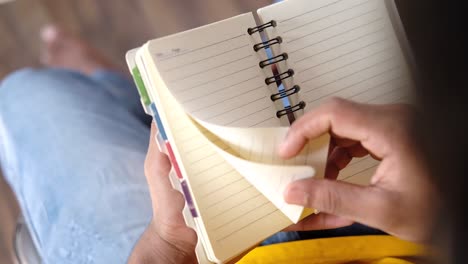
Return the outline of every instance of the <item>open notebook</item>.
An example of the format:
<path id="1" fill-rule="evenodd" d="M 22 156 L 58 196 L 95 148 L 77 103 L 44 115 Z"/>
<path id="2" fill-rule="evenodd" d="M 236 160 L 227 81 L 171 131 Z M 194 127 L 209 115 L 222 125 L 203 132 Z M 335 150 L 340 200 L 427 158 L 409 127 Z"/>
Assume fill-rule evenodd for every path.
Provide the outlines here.
<path id="1" fill-rule="evenodd" d="M 184 215 L 188 224 L 196 229 L 199 239 L 197 252 L 200 262 L 225 262 L 314 211 L 285 203 L 282 193 L 289 182 L 309 177 L 323 177 L 328 152 L 329 136 L 325 135 L 309 143 L 295 159 L 284 161 L 276 156 L 277 148 L 285 136 L 289 125 L 306 112 L 312 110 L 329 97 L 338 96 L 360 102 L 379 103 L 410 102 L 413 83 L 404 51 L 406 44 L 400 32 L 398 16 L 393 2 L 381 0 L 290 0 L 257 10 L 261 22 L 257 24 L 251 12 L 199 28 L 147 42 L 144 46 L 128 52 L 127 61 L 138 88 L 145 111 L 154 117 L 159 129 L 158 140 L 160 148 L 169 155 L 173 164 L 173 185 L 184 193 L 187 203 Z M 369 157 L 355 161 L 340 173 L 340 179 L 359 184 L 366 184 L 378 163 Z"/>

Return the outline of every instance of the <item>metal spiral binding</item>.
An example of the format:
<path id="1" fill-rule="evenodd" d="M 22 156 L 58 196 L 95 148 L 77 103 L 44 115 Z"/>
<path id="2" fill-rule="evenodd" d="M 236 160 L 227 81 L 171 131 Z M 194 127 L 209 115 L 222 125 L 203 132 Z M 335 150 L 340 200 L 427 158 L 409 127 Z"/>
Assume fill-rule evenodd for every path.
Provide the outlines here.
<path id="1" fill-rule="evenodd" d="M 269 85 L 285 79 L 290 78 L 294 75 L 294 71 L 291 69 L 286 70 L 288 71 L 278 74 L 276 74 L 271 77 L 266 78 L 265 81 L 266 84 Z"/>
<path id="2" fill-rule="evenodd" d="M 273 20 L 269 22 L 256 27 L 250 28 L 248 28 L 248 31 L 247 31 L 249 35 L 252 35 L 257 32 L 261 32 L 267 28 L 272 27 L 276 27 L 277 25 L 276 21 Z"/>
<path id="3" fill-rule="evenodd" d="M 298 93 L 300 90 L 300 86 L 298 85 L 296 85 L 291 88 L 287 90 L 284 90 L 276 94 L 271 95 L 270 99 L 274 102 L 281 99 L 291 96 L 294 94 Z"/>
<path id="4" fill-rule="evenodd" d="M 259 63 L 260 68 L 264 68 L 270 65 L 278 63 L 282 61 L 284 61 L 288 59 L 288 55 L 287 53 L 283 53 L 283 54 L 273 57 L 274 58 L 264 60 Z"/>
<path id="5" fill-rule="evenodd" d="M 297 104 L 297 105 L 285 107 L 283 110 L 277 111 L 276 115 L 278 118 L 282 118 L 281 117 L 289 114 L 292 113 L 299 111 L 305 108 L 306 104 L 304 101 L 302 101 Z"/>
<path id="6" fill-rule="evenodd" d="M 304 101 L 300 101 L 299 103 L 293 106 L 288 106 L 276 112 L 276 116 L 280 118 L 284 116 L 289 116 L 289 120 L 291 122 L 295 121 L 293 116 L 291 120 L 291 117 L 289 115 L 301 110 L 302 110 L 306 107 L 306 103 Z M 276 82 L 278 86 L 282 80 L 293 77 L 295 73 L 291 68 L 286 71 L 281 73 L 277 73 L 276 69 L 274 69 L 274 75 L 265 79 L 265 82 L 268 86 Z M 271 100 L 274 102 L 291 96 L 298 93 L 300 91 L 300 87 L 298 85 L 294 85 L 293 87 L 287 90 L 283 90 L 278 93 L 271 95 Z M 283 41 L 282 37 L 278 37 L 256 44 L 252 47 L 256 53 L 260 50 L 269 48 L 273 45 L 280 45 Z M 289 58 L 287 53 L 283 53 L 279 55 L 272 58 L 265 59 L 259 63 L 259 67 L 263 69 L 268 66 L 276 64 L 282 61 L 286 61 Z M 253 28 L 248 28 L 248 34 L 253 35 L 254 33 L 261 32 L 270 27 L 276 27 L 277 25 L 276 21 L 273 20 L 269 22 Z"/>
<path id="7" fill-rule="evenodd" d="M 281 37 L 277 37 L 270 40 L 260 43 L 254 45 L 253 47 L 255 52 L 257 52 L 262 49 L 266 49 L 271 47 L 272 46 L 276 44 L 281 44 L 283 41 Z"/>

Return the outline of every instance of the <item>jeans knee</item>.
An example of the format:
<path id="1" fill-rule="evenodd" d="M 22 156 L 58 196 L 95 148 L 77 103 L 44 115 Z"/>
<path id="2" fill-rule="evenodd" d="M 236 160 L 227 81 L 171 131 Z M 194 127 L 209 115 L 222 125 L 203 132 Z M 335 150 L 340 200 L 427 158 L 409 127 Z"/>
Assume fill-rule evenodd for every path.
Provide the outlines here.
<path id="1" fill-rule="evenodd" d="M 85 76 L 79 73 L 63 69 L 42 69 L 24 68 L 26 69 L 19 70 L 6 77 L 0 84 L 0 109 L 6 106 L 16 107 L 17 103 L 31 103 L 35 104 L 33 100 L 49 101 L 50 103 L 59 101 L 65 97 L 70 97 L 73 92 L 75 86 L 79 86 L 81 90 L 85 89 L 93 84 L 91 80 Z"/>
<path id="2" fill-rule="evenodd" d="M 19 83 L 23 83 L 24 80 L 29 79 L 34 76 L 38 74 L 39 70 L 38 69 L 30 68 L 24 68 L 19 70 L 18 70 L 11 73 L 4 78 L 0 83 L 0 87 L 2 88 L 0 92 L 5 91 L 9 88 Z"/>

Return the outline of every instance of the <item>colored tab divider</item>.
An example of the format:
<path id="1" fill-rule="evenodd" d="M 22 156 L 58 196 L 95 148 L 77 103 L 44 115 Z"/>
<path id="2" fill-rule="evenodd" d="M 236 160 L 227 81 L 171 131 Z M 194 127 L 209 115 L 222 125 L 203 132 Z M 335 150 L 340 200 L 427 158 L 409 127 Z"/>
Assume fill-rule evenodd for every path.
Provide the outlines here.
<path id="1" fill-rule="evenodd" d="M 165 131 L 164 127 L 161 120 L 155 103 L 151 103 L 151 105 L 150 107 L 153 115 L 153 119 L 154 119 L 158 128 L 160 134 L 164 141 L 168 141 L 167 135 Z"/>
<path id="2" fill-rule="evenodd" d="M 198 217 L 198 214 L 194 205 L 193 199 L 190 192 L 188 185 L 186 181 L 183 177 L 171 146 L 170 144 L 155 103 L 151 101 L 143 81 L 138 67 L 134 67 L 132 71 L 133 78 L 135 82 L 138 91 L 144 107 L 146 112 L 146 107 L 150 105 L 150 110 L 158 128 L 159 135 L 164 143 L 167 153 L 173 166 L 175 172 L 180 182 L 182 191 L 183 193 L 189 209 L 193 218 Z M 160 148 L 164 147 L 161 144 Z"/>
<path id="3" fill-rule="evenodd" d="M 186 181 L 183 177 L 178 163 L 175 156 L 171 145 L 169 141 L 160 117 L 155 103 L 151 103 L 151 110 L 153 114 L 153 118 L 155 121 L 162 139 L 164 142 L 167 153 L 172 164 L 174 170 L 177 176 L 180 181 L 181 187 L 183 193 L 188 207 L 191 213 L 192 217 L 199 217 L 195 207 L 188 185 Z"/>
<path id="4" fill-rule="evenodd" d="M 133 78 L 134 80 L 141 99 L 144 105 L 148 105 L 151 104 L 151 101 L 146 88 L 145 86 L 139 70 L 138 67 L 134 67 L 132 71 Z"/>

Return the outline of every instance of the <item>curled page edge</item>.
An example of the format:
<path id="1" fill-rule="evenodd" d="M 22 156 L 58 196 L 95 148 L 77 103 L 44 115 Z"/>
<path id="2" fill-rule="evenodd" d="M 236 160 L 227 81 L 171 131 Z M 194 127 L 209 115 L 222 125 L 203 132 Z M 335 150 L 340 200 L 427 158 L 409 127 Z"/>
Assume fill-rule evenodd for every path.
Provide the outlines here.
<path id="1" fill-rule="evenodd" d="M 266 197 L 285 215 L 294 223 L 297 223 L 301 218 L 304 208 L 305 207 L 286 203 L 283 197 L 284 191 L 288 184 L 294 181 L 309 178 L 315 176 L 315 171 L 312 167 L 306 166 L 278 166 L 267 164 L 256 163 L 239 158 L 215 146 L 217 150 L 223 157 L 229 163 L 254 186 L 259 191 Z"/>
<path id="2" fill-rule="evenodd" d="M 294 205 L 286 203 L 283 197 L 284 191 L 288 184 L 298 180 L 309 178 L 315 176 L 315 170 L 312 166 L 286 165 L 278 165 L 268 164 L 247 160 L 240 157 L 230 149 L 230 151 L 224 149 L 211 140 L 208 140 L 218 153 L 230 164 L 250 183 L 269 200 L 287 217 L 291 220 L 292 223 L 297 223 L 301 218 L 304 208 L 303 206 Z M 218 136 L 211 132 L 207 126 L 205 128 L 206 122 L 197 120 L 192 117 L 192 121 L 197 128 L 203 127 L 215 136 Z M 263 128 L 267 130 L 282 130 L 285 128 Z M 245 130 L 255 128 L 239 128 Z M 271 132 L 276 133 L 277 131 Z"/>

